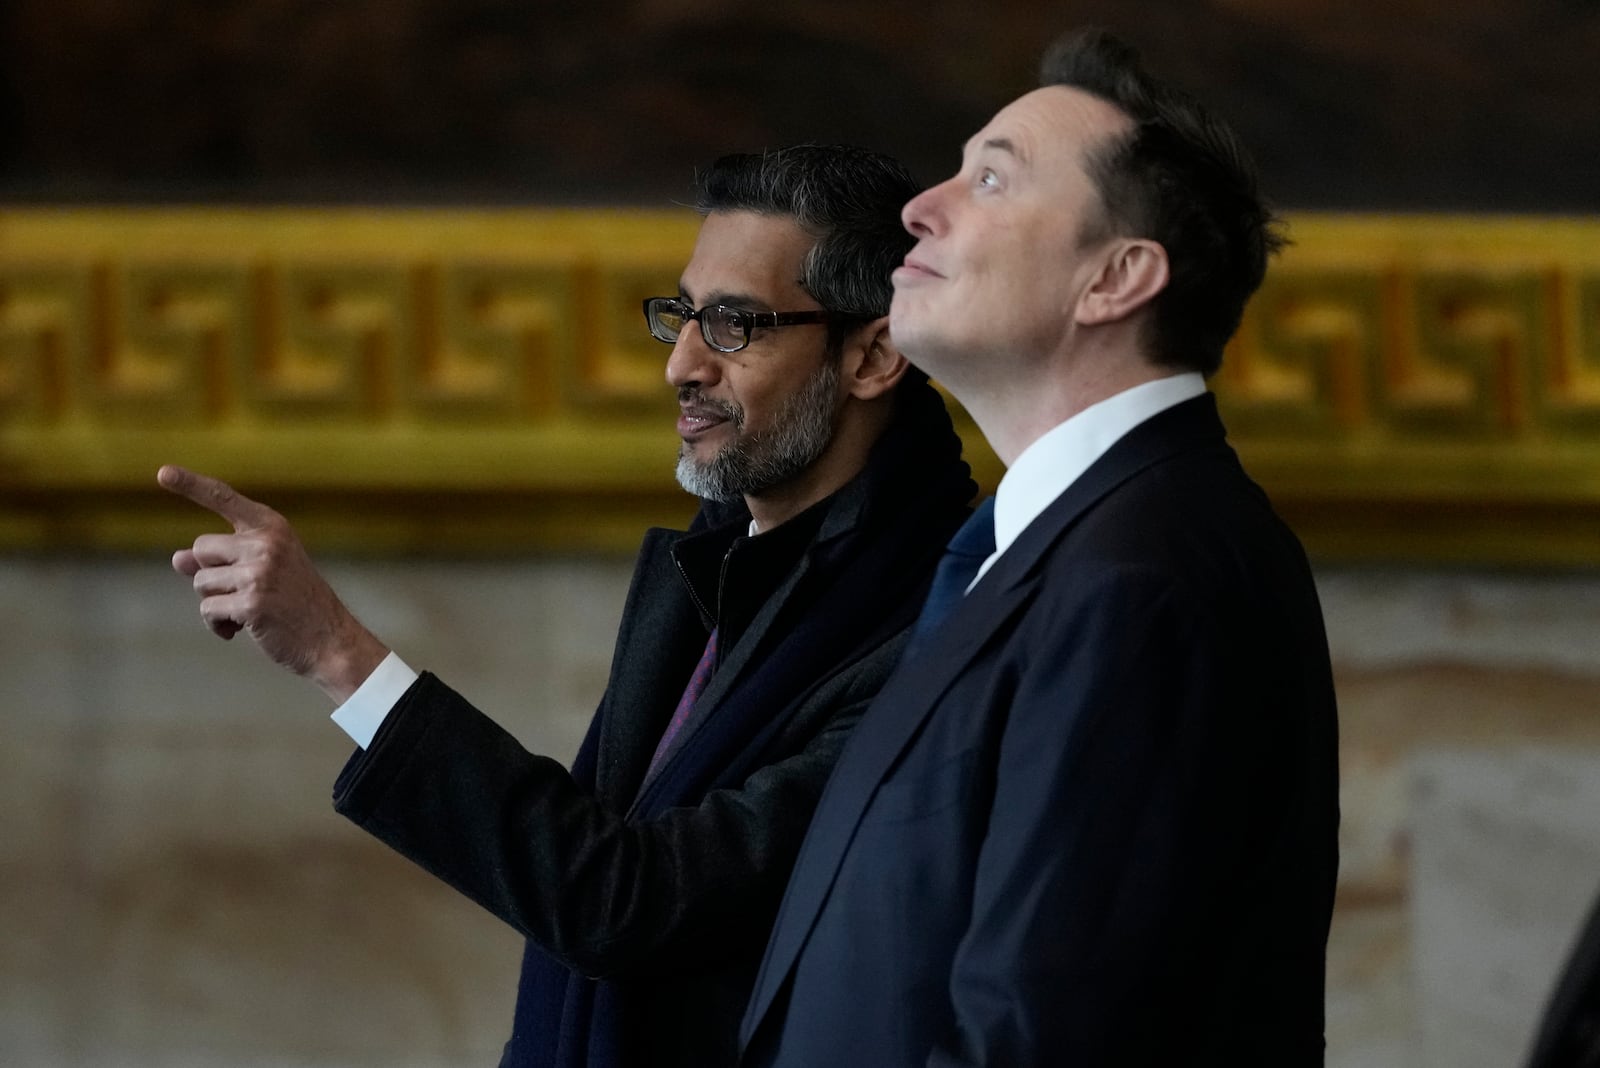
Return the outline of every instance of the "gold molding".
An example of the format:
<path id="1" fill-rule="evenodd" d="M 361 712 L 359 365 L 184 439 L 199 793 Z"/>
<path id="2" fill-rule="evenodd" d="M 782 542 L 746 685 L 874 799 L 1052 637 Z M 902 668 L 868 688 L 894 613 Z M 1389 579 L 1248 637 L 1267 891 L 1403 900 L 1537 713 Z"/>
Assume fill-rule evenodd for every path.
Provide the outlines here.
<path id="1" fill-rule="evenodd" d="M 660 377 L 664 350 L 640 329 L 639 298 L 674 288 L 698 223 L 689 211 L 198 209 L 0 209 L 0 548 L 148 550 L 188 540 L 197 518 L 152 487 L 155 466 L 173 460 L 224 476 L 284 509 L 317 544 L 356 550 L 626 550 L 650 522 L 681 522 L 689 509 L 670 478 L 672 399 Z M 1590 565 L 1600 563 L 1600 220 L 1581 218 L 1294 216 L 1290 247 L 1251 306 L 1215 385 L 1240 454 L 1318 556 Z M 968 423 L 964 426 L 976 469 L 991 486 L 1000 468 Z"/>
<path id="2" fill-rule="evenodd" d="M 1238 450 L 1313 551 L 1325 557 L 1380 557 L 1480 563 L 1600 564 L 1600 220 L 1565 218 L 1379 217 L 1300 216 L 1293 219 L 1294 246 L 1281 258 L 1251 306 L 1214 385 Z"/>

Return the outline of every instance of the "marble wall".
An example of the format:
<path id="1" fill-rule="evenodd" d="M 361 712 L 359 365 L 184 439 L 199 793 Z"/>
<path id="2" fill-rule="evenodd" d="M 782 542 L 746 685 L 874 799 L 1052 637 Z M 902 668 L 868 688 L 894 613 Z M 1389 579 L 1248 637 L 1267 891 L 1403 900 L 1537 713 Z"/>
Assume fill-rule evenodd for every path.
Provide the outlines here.
<path id="1" fill-rule="evenodd" d="M 8 1065 L 224 1065 L 433 1066 L 495 1063 L 509 1026 L 521 942 L 501 925 L 331 812 L 330 785 L 350 750 L 319 692 L 271 668 L 246 639 L 223 644 L 200 624 L 188 586 L 157 560 L 95 561 L 9 559 L 0 570 L 0 806 L 7 816 L 0 846 L 0 1063 Z M 628 564 L 546 561 L 512 564 L 334 565 L 329 576 L 369 623 L 416 663 L 456 680 L 515 727 L 528 746 L 565 756 L 574 752 L 606 675 L 612 633 L 628 579 Z"/>
<path id="2" fill-rule="evenodd" d="M 429 1066 L 493 1063 L 508 1028 L 520 943 L 508 930 L 332 814 L 327 794 L 349 748 L 315 690 L 270 668 L 247 642 L 220 643 L 198 622 L 188 587 L 158 559 L 0 558 L 0 972 L 0 1064 L 49 1067 L 114 1065 Z M 1329 1063 L 1332 1068 L 1469 1068 L 1516 1064 L 1581 913 L 1600 886 L 1600 665 L 1592 651 L 1600 626 L 1600 576 L 1324 569 L 1320 575 L 1341 693 L 1344 775 L 1343 872 L 1329 960 Z M 570 757 L 602 685 L 630 565 L 625 560 L 542 558 L 498 561 L 332 561 L 328 573 L 361 616 L 411 660 L 454 681 L 535 749 Z"/>
<path id="3" fill-rule="evenodd" d="M 1322 571 L 1320 579 L 1340 696 L 1343 824 L 1340 891 L 1329 948 L 1329 1068 L 1509 1068 L 1519 1063 L 1580 920 L 1600 882 L 1600 664 L 1593 638 L 1600 630 L 1600 577 L 1590 574 L 1493 575 L 1480 572 Z"/>

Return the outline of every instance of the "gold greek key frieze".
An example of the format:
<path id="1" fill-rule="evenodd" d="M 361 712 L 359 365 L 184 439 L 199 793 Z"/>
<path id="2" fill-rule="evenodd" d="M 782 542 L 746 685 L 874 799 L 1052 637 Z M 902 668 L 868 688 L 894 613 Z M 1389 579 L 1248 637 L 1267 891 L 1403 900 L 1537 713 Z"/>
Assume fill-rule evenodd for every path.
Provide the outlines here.
<path id="1" fill-rule="evenodd" d="M 1396 442 L 1531 441 L 1548 435 L 1600 439 L 1600 351 L 1595 320 L 1600 317 L 1600 272 L 1544 271 L 1333 272 L 1285 267 L 1271 275 L 1250 307 L 1216 384 L 1237 435 L 1245 439 L 1300 434 L 1347 441 L 1373 435 Z"/>
<path id="2" fill-rule="evenodd" d="M 231 265 L 222 263 L 120 264 L 98 261 L 79 267 L 0 266 L 0 400 L 38 425 L 86 418 L 151 426 L 321 420 L 352 424 L 442 420 L 533 422 L 569 407 L 629 413 L 641 399 L 660 407 L 662 350 L 651 338 L 637 339 L 639 295 L 675 285 L 676 265 L 619 272 L 480 263 Z"/>
<path id="3" fill-rule="evenodd" d="M 1536 399 L 1551 434 L 1573 433 L 1590 436 L 1600 435 L 1600 268 L 1581 275 L 1561 275 L 1556 279 L 1553 307 L 1553 340 L 1536 377 Z"/>
<path id="4" fill-rule="evenodd" d="M 0 209 L 0 546 L 154 547 L 194 521 L 152 487 L 153 467 L 170 460 L 209 470 L 300 508 L 299 519 L 328 543 L 367 548 L 626 547 L 647 522 L 682 520 L 689 505 L 670 480 L 672 397 L 662 378 L 666 349 L 645 334 L 638 310 L 643 297 L 674 291 L 698 222 L 691 213 L 422 210 L 78 210 Z M 1302 216 L 1291 219 L 1295 243 L 1268 274 L 1214 383 L 1236 448 L 1317 553 L 1525 562 L 1600 563 L 1600 220 Z M 974 468 L 992 486 L 1000 467 L 962 416 Z"/>
<path id="5" fill-rule="evenodd" d="M 79 368 L 82 378 L 88 375 L 92 345 L 89 332 L 98 317 L 92 314 L 89 271 L 62 267 L 18 268 L 0 264 L 0 418 L 5 426 L 38 427 L 54 421 L 68 407 L 68 398 L 83 383 L 67 381 L 68 368 Z"/>
<path id="6" fill-rule="evenodd" d="M 1334 437 L 1351 432 L 1367 420 L 1376 400 L 1372 370 L 1379 366 L 1385 346 L 1382 286 L 1378 278 L 1349 271 L 1276 272 L 1270 275 L 1250 307 L 1214 385 L 1236 435 Z"/>

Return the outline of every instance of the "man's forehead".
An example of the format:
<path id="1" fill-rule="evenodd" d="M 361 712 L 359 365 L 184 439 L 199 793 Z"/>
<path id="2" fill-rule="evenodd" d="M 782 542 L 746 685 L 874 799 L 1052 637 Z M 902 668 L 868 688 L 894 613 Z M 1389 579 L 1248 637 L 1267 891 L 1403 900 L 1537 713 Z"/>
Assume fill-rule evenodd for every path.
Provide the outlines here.
<path id="1" fill-rule="evenodd" d="M 680 276 L 680 292 L 698 303 L 727 302 L 755 306 L 782 300 L 801 290 L 800 281 L 804 261 L 815 242 L 792 217 L 744 211 L 714 212 L 705 217 L 690 260 Z"/>
<path id="2" fill-rule="evenodd" d="M 983 129 L 969 139 L 964 149 L 967 158 L 986 152 L 1008 155 L 1027 165 L 1054 149 L 1070 149 L 1074 153 L 1131 128 L 1132 119 L 1114 104 L 1083 90 L 1068 86 L 1047 86 L 1029 92 L 1000 110 Z"/>

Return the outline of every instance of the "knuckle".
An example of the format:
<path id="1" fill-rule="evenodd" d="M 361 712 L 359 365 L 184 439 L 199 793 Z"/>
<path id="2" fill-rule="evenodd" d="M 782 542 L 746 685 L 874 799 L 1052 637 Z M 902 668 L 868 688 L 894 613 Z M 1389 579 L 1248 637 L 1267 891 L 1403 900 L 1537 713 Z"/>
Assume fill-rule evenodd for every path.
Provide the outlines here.
<path id="1" fill-rule="evenodd" d="M 284 557 L 284 550 L 281 540 L 271 537 L 264 537 L 258 542 L 257 563 L 257 573 L 275 569 L 281 565 Z"/>

